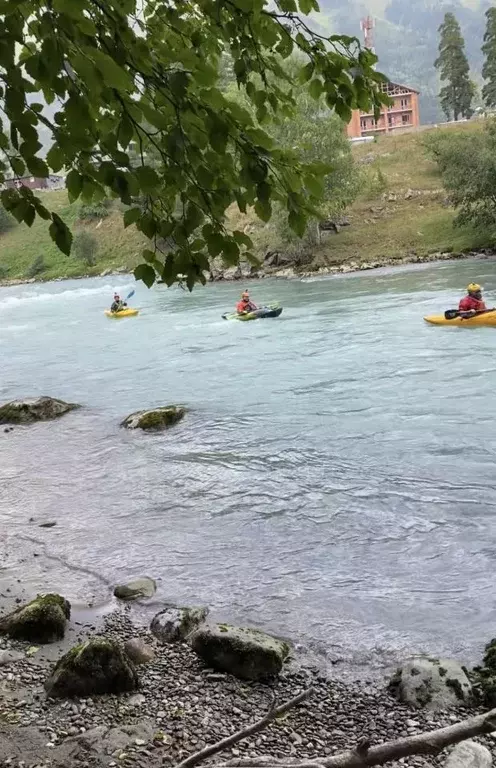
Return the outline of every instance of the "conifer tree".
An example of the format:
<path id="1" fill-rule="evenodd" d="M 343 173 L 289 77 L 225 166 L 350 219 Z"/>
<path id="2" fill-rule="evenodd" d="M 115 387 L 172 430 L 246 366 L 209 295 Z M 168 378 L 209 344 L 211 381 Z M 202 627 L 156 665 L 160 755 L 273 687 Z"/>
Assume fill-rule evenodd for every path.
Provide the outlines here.
<path id="1" fill-rule="evenodd" d="M 483 101 L 487 107 L 492 108 L 496 106 L 496 8 L 492 7 L 487 10 L 485 15 L 487 20 L 486 27 L 482 49 L 485 59 L 482 71 L 483 78 L 487 81 L 482 90 Z"/>
<path id="2" fill-rule="evenodd" d="M 475 94 L 474 85 L 470 79 L 470 73 L 468 61 L 465 52 L 465 45 L 459 24 L 453 13 L 447 12 L 439 29 L 440 38 L 439 49 L 439 55 L 434 65 L 439 71 L 441 81 L 446 84 L 441 88 L 439 95 L 440 104 L 448 120 L 452 117 L 456 121 L 461 117 L 468 118 L 473 114 L 472 101 Z"/>

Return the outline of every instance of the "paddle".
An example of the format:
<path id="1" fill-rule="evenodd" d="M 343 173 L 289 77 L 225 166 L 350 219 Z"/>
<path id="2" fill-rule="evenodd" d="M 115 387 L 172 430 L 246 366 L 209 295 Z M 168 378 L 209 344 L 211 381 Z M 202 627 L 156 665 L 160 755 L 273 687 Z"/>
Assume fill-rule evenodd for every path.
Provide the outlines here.
<path id="1" fill-rule="evenodd" d="M 132 289 L 128 295 L 125 300 L 127 301 L 128 300 L 135 294 L 135 289 Z"/>
<path id="2" fill-rule="evenodd" d="M 466 311 L 455 310 L 455 309 L 445 311 L 444 316 L 446 320 L 450 320 L 458 318 L 465 319 L 469 319 L 476 316 L 486 313 L 495 311 L 494 307 L 489 309 L 480 310 L 470 314 Z"/>

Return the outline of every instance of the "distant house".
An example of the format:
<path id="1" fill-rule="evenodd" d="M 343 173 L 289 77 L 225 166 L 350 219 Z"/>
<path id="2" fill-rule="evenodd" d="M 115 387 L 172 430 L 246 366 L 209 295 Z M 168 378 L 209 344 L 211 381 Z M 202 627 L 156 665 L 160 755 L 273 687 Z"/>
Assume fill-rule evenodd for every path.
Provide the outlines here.
<path id="1" fill-rule="evenodd" d="M 381 135 L 401 131 L 402 129 L 415 128 L 420 125 L 419 106 L 418 102 L 419 90 L 392 82 L 382 84 L 382 89 L 393 101 L 391 106 L 383 108 L 377 120 L 372 112 L 368 113 L 357 110 L 353 111 L 351 120 L 347 127 L 348 138 L 358 138 L 369 136 Z"/>
<path id="2" fill-rule="evenodd" d="M 22 186 L 27 187 L 33 190 L 40 190 L 61 189 L 65 187 L 65 177 L 56 175 L 51 175 L 45 178 L 30 176 L 26 176 L 18 178 L 6 179 L 3 185 L 7 188 L 14 188 L 18 189 Z"/>

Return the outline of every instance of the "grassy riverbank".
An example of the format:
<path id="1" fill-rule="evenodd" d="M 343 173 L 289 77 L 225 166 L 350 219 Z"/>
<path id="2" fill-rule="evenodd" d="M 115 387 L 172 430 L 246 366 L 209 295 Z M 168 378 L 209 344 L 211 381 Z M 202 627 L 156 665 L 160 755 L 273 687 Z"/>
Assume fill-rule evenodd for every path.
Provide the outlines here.
<path id="1" fill-rule="evenodd" d="M 362 192 L 347 214 L 351 224 L 337 234 L 324 233 L 320 247 L 314 249 L 306 270 L 348 264 L 354 267 L 366 263 L 387 263 L 439 252 L 461 252 L 494 246 L 493 238 L 470 227 L 453 228 L 454 210 L 448 206 L 436 166 L 428 157 L 423 146 L 424 133 L 382 137 L 372 144 L 355 146 L 353 152 L 362 172 Z M 132 226 L 125 230 L 122 225 L 122 208 L 118 202 L 113 203 L 106 218 L 85 223 L 78 220 L 79 204 L 69 205 L 65 191 L 40 192 L 47 206 L 65 219 L 74 233 L 84 230 L 91 233 L 98 241 L 97 264 L 91 268 L 75 256 L 67 258 L 58 250 L 49 237 L 47 223 L 37 218 L 31 229 L 23 225 L 16 225 L 0 236 L 0 277 L 11 279 L 30 277 L 30 269 L 37 258 L 43 256 L 45 269 L 37 275 L 37 280 L 100 274 L 104 270 L 133 269 L 138 262 L 143 238 Z M 247 226 L 255 242 L 257 255 L 263 258 L 267 251 L 284 250 L 271 226 L 266 226 L 252 217 L 243 217 L 238 214 L 232 220 L 234 226 Z M 432 130 L 472 131 L 481 130 L 481 123 L 468 123 L 460 126 Z"/>

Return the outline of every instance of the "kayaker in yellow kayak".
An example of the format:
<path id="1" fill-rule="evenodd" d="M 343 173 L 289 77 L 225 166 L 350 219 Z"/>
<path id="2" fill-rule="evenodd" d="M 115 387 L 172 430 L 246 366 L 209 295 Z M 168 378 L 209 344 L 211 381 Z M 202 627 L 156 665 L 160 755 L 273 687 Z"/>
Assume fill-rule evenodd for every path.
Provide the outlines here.
<path id="1" fill-rule="evenodd" d="M 481 311 L 488 311 L 485 303 L 482 299 L 482 290 L 480 284 L 472 283 L 467 286 L 467 295 L 459 301 L 459 311 L 467 314 L 469 316 Z"/>
<path id="2" fill-rule="evenodd" d="M 236 310 L 238 314 L 244 314 L 258 309 L 257 305 L 254 304 L 250 299 L 248 290 L 242 293 L 241 299 L 236 306 Z"/>
<path id="3" fill-rule="evenodd" d="M 127 303 L 121 300 L 119 294 L 115 293 L 114 296 L 113 302 L 111 306 L 111 312 L 115 313 L 120 311 L 128 306 Z"/>

